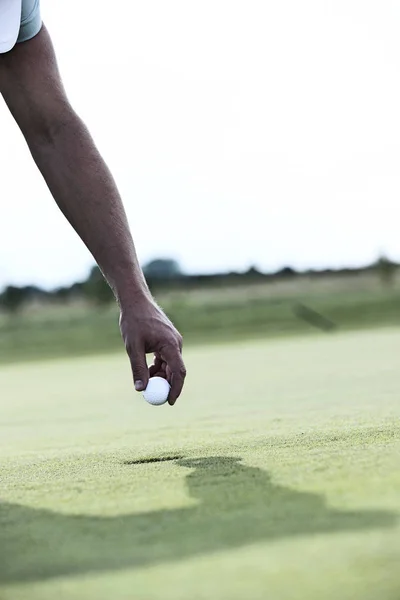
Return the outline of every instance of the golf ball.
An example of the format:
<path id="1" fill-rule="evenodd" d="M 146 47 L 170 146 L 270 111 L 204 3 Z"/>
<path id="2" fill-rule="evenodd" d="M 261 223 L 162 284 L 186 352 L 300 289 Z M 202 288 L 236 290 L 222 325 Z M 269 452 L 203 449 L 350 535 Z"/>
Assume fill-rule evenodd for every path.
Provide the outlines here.
<path id="1" fill-rule="evenodd" d="M 150 378 L 146 389 L 143 393 L 144 398 L 149 404 L 158 406 L 164 404 L 167 400 L 170 390 L 170 386 L 167 380 L 162 377 L 154 377 Z"/>

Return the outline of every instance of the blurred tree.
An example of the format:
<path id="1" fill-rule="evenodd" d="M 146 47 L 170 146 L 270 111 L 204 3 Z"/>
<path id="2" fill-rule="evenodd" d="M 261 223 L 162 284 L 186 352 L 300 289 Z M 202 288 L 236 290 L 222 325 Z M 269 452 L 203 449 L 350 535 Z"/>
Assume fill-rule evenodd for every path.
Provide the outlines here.
<path id="1" fill-rule="evenodd" d="M 285 267 L 284 267 L 273 275 L 280 277 L 290 277 L 294 276 L 298 274 L 292 267 L 287 266 Z"/>
<path id="2" fill-rule="evenodd" d="M 16 314 L 20 309 L 24 303 L 28 299 L 28 295 L 26 288 L 21 288 L 13 286 L 8 286 L 3 292 L 0 297 L 0 301 L 1 305 L 5 310 L 11 314 Z"/>
<path id="3" fill-rule="evenodd" d="M 382 284 L 384 287 L 389 288 L 393 286 L 396 272 L 399 266 L 382 254 L 375 263 L 374 267 L 378 274 Z"/>
<path id="4" fill-rule="evenodd" d="M 66 287 L 61 287 L 56 289 L 52 292 L 52 296 L 57 300 L 64 302 L 68 300 L 70 296 L 70 288 Z"/>
<path id="5" fill-rule="evenodd" d="M 96 265 L 91 270 L 88 279 L 82 284 L 82 290 L 85 297 L 91 302 L 99 306 L 107 307 L 114 299 L 113 293 L 108 284 L 105 280 L 100 270 Z"/>
<path id="6" fill-rule="evenodd" d="M 182 272 L 179 264 L 176 260 L 172 259 L 155 259 L 143 266 L 143 271 L 146 278 L 151 280 L 158 279 L 163 280 L 177 278 L 182 275 Z"/>
<path id="7" fill-rule="evenodd" d="M 69 288 L 69 292 L 72 297 L 77 297 L 75 298 L 82 297 L 84 294 L 84 286 L 85 284 L 80 282 L 76 282 Z"/>
<path id="8" fill-rule="evenodd" d="M 266 279 L 266 275 L 259 270 L 255 265 L 253 265 L 241 276 L 239 276 L 239 281 L 244 277 L 248 279 L 257 280 L 261 280 Z"/>

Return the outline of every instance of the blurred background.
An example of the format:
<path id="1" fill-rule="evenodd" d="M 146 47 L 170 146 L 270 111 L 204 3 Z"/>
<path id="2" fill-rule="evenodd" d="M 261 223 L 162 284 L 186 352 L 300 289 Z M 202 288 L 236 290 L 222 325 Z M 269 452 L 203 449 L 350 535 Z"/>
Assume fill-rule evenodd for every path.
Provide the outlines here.
<path id="1" fill-rule="evenodd" d="M 53 38 L 62 76 L 73 106 L 87 124 L 120 189 L 145 275 L 156 298 L 184 335 L 186 343 L 252 337 L 267 337 L 299 332 L 315 335 L 340 329 L 400 324 L 400 238 L 398 233 L 400 185 L 400 40 L 398 34 L 400 6 L 397 2 L 339 1 L 224 1 L 195 3 L 175 0 L 140 3 L 117 0 L 111 5 L 103 1 L 58 3 L 42 0 L 42 16 Z M 0 113 L 3 214 L 0 225 L 0 360 L 122 350 L 117 323 L 117 307 L 90 254 L 58 210 L 34 164 L 20 132 L 2 102 Z"/>

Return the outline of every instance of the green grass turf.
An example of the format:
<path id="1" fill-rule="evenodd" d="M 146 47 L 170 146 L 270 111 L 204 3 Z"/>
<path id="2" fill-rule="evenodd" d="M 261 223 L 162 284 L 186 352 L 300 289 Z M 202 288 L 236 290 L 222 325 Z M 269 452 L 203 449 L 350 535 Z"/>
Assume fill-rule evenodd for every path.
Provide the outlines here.
<path id="1" fill-rule="evenodd" d="M 340 331 L 400 326 L 400 286 L 390 291 L 379 287 L 371 281 L 367 287 L 357 287 L 357 278 L 352 277 L 346 282 L 347 288 L 333 286 L 336 280 L 309 283 L 304 290 L 299 283 L 293 282 L 293 289 L 284 291 L 278 284 L 263 285 L 233 289 L 195 290 L 182 292 L 159 298 L 162 306 L 184 336 L 185 345 L 218 343 L 250 338 L 263 339 L 306 334 L 318 336 L 321 332 L 317 325 L 299 317 L 296 307 L 300 303 L 316 311 L 335 324 Z M 0 364 L 69 356 L 87 356 L 121 350 L 122 343 L 118 325 L 118 312 L 116 304 L 112 303 L 109 307 L 100 309 L 88 305 L 72 306 L 62 305 L 37 307 L 12 316 L 0 313 Z"/>
<path id="2" fill-rule="evenodd" d="M 5 366 L 0 368 L 0 499 L 0 600 L 35 599 L 227 599 L 396 600 L 400 597 L 400 415 L 400 330 L 382 330 L 194 348 L 186 352 L 189 373 L 185 394 L 176 406 L 150 407 L 132 389 L 127 359 L 123 354 Z"/>

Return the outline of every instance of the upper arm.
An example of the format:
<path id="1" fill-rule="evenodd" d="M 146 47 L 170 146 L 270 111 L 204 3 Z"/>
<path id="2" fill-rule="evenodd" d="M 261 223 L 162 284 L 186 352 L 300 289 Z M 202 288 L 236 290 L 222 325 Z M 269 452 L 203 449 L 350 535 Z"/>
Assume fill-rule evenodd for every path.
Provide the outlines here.
<path id="1" fill-rule="evenodd" d="M 64 118 L 67 111 L 71 111 L 61 80 L 52 43 L 46 28 L 42 26 L 40 32 L 30 40 L 16 45 L 11 51 L 5 54 L 0 54 L 0 92 L 24 135 L 35 134 L 47 136 L 60 120 Z"/>

